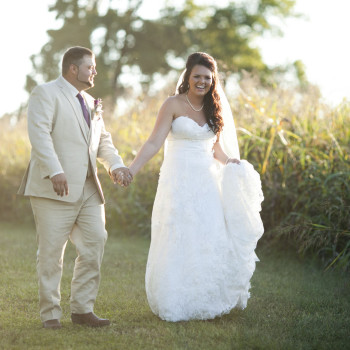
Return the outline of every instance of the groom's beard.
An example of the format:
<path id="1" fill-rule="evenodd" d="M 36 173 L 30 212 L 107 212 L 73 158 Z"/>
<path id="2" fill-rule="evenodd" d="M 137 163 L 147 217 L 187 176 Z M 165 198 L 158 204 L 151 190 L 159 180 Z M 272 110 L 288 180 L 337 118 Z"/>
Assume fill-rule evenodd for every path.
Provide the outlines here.
<path id="1" fill-rule="evenodd" d="M 89 81 L 88 79 L 87 81 L 79 79 L 79 77 L 77 77 L 77 80 L 82 83 L 86 85 L 87 87 L 87 89 L 92 88 L 94 85 L 94 83 Z"/>
<path id="2" fill-rule="evenodd" d="M 76 79 L 80 82 L 86 85 L 87 87 L 86 89 L 92 88 L 94 85 L 94 83 L 88 80 L 81 80 L 79 77 L 79 66 L 78 68 L 78 75 Z"/>

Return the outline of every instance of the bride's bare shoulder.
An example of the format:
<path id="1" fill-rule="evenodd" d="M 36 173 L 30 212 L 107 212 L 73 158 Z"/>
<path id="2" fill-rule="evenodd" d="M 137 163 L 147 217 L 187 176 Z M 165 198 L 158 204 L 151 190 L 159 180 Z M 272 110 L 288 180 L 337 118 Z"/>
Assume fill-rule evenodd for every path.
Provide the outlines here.
<path id="1" fill-rule="evenodd" d="M 183 98 L 182 95 L 176 94 L 178 95 L 169 96 L 164 102 L 162 106 L 162 109 L 165 109 L 164 108 L 168 110 L 176 111 L 183 102 Z"/>
<path id="2" fill-rule="evenodd" d="M 184 99 L 184 98 L 183 94 L 175 94 L 177 95 L 170 96 L 167 98 L 165 102 L 170 103 L 168 104 L 174 103 L 178 103 L 183 101 Z"/>
<path id="3" fill-rule="evenodd" d="M 183 94 L 177 94 L 172 96 L 171 96 L 166 99 L 164 103 L 165 104 L 170 107 L 174 109 L 177 109 L 182 107 L 183 103 L 185 103 L 185 98 Z"/>

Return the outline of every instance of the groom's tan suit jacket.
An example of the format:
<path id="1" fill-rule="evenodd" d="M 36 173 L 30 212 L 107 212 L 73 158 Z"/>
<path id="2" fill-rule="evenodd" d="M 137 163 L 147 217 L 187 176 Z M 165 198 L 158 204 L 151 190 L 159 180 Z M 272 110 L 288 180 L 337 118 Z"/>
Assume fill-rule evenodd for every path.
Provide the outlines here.
<path id="1" fill-rule="evenodd" d="M 113 168 L 124 167 L 123 162 L 112 142 L 111 136 L 105 129 L 104 122 L 101 114 L 95 111 L 94 98 L 85 92 L 80 93 L 84 96 L 91 118 L 90 129 L 83 117 L 82 110 L 74 94 L 74 89 L 61 75 L 57 80 L 38 86 L 33 90 L 28 107 L 28 133 L 32 146 L 31 159 L 17 194 L 28 196 L 40 197 L 69 202 L 74 202 L 80 199 L 87 176 L 93 176 L 102 201 L 104 203 L 104 197 L 97 174 L 96 159 L 103 164 L 108 172 Z M 59 197 L 54 191 L 50 176 L 64 172 L 69 188 L 68 196 Z"/>

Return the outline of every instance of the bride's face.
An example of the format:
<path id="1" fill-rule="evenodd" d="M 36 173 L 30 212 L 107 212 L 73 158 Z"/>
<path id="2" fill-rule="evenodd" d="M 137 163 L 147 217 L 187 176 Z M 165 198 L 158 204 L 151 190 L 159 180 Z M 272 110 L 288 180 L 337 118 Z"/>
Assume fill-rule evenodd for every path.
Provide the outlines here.
<path id="1" fill-rule="evenodd" d="M 205 96 L 204 95 L 209 92 L 212 82 L 212 73 L 207 67 L 200 65 L 195 65 L 192 70 L 190 74 L 189 81 L 189 92 L 193 93 L 193 94 Z"/>

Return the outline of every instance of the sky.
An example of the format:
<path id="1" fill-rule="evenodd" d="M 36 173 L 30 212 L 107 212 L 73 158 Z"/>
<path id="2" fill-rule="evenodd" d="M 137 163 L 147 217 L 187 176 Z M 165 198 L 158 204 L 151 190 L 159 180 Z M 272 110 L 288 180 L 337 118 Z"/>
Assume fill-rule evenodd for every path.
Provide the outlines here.
<path id="1" fill-rule="evenodd" d="M 284 34 L 281 38 L 266 36 L 258 41 L 265 62 L 270 65 L 287 64 L 299 59 L 303 61 L 309 81 L 319 86 L 325 101 L 333 105 L 339 104 L 344 97 L 350 99 L 350 46 L 349 42 L 350 24 L 348 17 L 350 10 L 350 1 L 344 0 L 296 0 L 296 12 L 303 14 L 305 19 L 288 19 L 279 23 Z M 55 0 L 42 0 L 36 1 L 18 0 L 7 1 L 0 14 L 0 36 L 2 47 L 0 56 L 1 72 L 1 78 L 0 93 L 2 97 L 0 107 L 0 116 L 6 113 L 12 113 L 23 103 L 27 102 L 28 96 L 24 89 L 26 76 L 32 69 L 30 56 L 39 52 L 48 39 L 46 30 L 56 28 L 54 15 L 48 11 L 48 5 L 52 4 Z M 162 4 L 163 0 L 145 0 L 145 11 L 149 8 L 153 10 L 156 2 Z M 221 0 L 202 0 L 201 3 L 217 3 Z M 152 3 L 152 7 L 146 5 Z"/>

